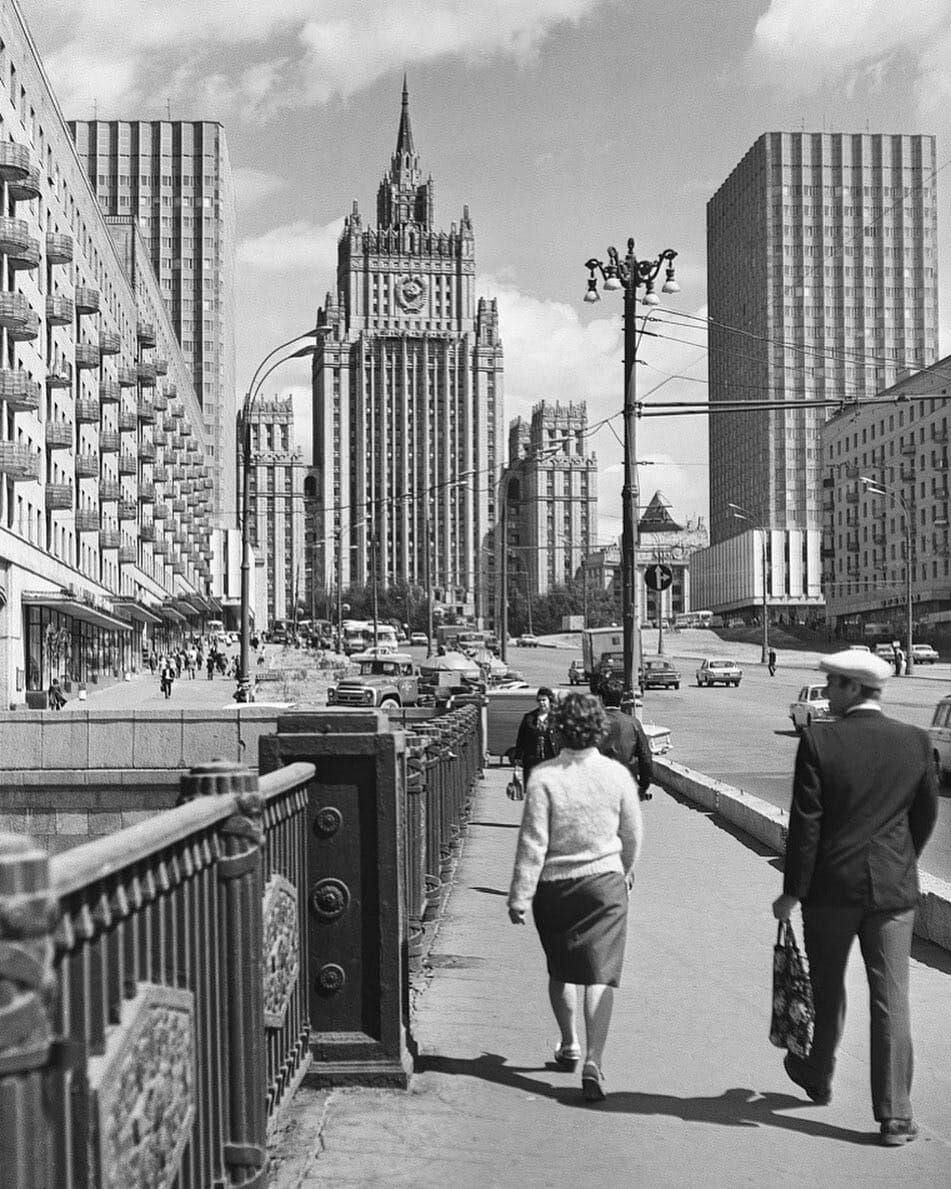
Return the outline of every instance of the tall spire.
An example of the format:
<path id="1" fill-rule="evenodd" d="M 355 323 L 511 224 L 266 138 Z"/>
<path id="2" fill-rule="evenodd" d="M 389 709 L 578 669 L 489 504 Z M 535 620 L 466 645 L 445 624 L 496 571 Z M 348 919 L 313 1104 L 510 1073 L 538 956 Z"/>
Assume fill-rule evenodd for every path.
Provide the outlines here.
<path id="1" fill-rule="evenodd" d="M 396 149 L 396 157 L 408 154 L 415 157 L 415 150 L 409 113 L 409 101 L 407 77 L 404 72 L 402 95 L 401 114 Z"/>

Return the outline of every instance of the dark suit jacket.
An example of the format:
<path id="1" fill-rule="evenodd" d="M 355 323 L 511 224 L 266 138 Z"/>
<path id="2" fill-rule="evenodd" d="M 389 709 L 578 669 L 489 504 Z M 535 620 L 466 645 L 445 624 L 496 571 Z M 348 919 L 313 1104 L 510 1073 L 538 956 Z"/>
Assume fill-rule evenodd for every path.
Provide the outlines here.
<path id="1" fill-rule="evenodd" d="M 614 708 L 607 708 L 608 730 L 599 747 L 601 753 L 622 763 L 636 779 L 640 792 L 646 792 L 655 776 L 649 742 L 644 731 L 637 719 Z"/>
<path id="2" fill-rule="evenodd" d="M 918 893 L 917 859 L 931 833 L 937 813 L 937 789 L 930 742 L 925 731 L 887 717 L 875 710 L 858 710 L 834 722 L 814 726 L 804 731 L 797 754 L 785 860 L 784 891 L 809 905 L 835 906 L 858 905 L 873 910 L 893 910 L 914 906 Z"/>

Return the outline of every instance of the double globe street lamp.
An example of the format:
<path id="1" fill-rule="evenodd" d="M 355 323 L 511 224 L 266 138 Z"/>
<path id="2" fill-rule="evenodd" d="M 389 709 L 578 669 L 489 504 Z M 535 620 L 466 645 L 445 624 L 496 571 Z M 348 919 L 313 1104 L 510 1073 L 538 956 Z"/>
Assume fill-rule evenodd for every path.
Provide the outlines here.
<path id="1" fill-rule="evenodd" d="M 635 253 L 635 239 L 628 238 L 626 256 L 622 259 L 614 246 L 607 248 L 608 262 L 592 257 L 585 264 L 589 274 L 584 301 L 591 304 L 600 301 L 598 274 L 606 292 L 623 291 L 624 379 L 623 428 L 622 542 L 621 555 L 624 707 L 632 712 L 634 703 L 634 652 L 637 639 L 637 601 L 635 593 L 637 532 L 636 510 L 638 493 L 636 445 L 636 371 L 638 338 L 635 320 L 638 289 L 643 288 L 642 304 L 648 307 L 658 306 L 662 302 L 655 289 L 655 281 L 663 267 L 666 271 L 661 293 L 674 294 L 679 292 L 673 262 L 677 255 L 676 251 L 667 248 L 654 259 L 638 259 Z"/>
<path id="2" fill-rule="evenodd" d="M 905 674 L 910 677 L 914 673 L 913 642 L 912 556 L 912 516 L 904 498 L 898 491 L 886 486 L 878 480 L 867 476 L 860 476 L 860 482 L 864 485 L 867 495 L 886 497 L 890 498 L 900 506 L 903 514 L 905 546 L 905 588 L 907 651 Z"/>

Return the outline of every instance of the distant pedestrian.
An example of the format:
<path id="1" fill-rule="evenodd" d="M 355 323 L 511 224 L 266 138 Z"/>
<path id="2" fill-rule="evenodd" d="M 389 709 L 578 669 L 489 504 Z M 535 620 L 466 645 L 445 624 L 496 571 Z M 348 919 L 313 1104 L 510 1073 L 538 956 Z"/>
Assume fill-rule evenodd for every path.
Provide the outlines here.
<path id="1" fill-rule="evenodd" d="M 214 672 L 216 661 L 216 653 L 212 651 L 209 651 L 206 662 L 207 676 L 207 680 L 213 680 Z"/>
<path id="2" fill-rule="evenodd" d="M 808 1058 L 788 1053 L 784 1061 L 787 1074 L 819 1106 L 830 1102 L 836 1051 L 842 1035 L 846 1009 L 845 978 L 850 948 L 858 935 L 870 990 L 872 1106 L 883 1146 L 899 1146 L 917 1138 L 910 1097 L 913 1061 L 909 1000 L 910 949 L 919 887 L 917 861 L 933 829 L 937 811 L 937 789 L 931 745 L 926 732 L 883 715 L 881 694 L 889 673 L 888 662 L 864 651 L 849 649 L 824 658 L 819 665 L 826 672 L 829 709 L 837 720 L 803 733 L 797 754 L 787 839 L 783 892 L 772 905 L 775 918 L 786 921 L 800 901 L 815 1010 L 814 1036 Z"/>
<path id="3" fill-rule="evenodd" d="M 553 1056 L 560 1068 L 573 1071 L 582 1057 L 577 1025 L 578 987 L 583 987 L 586 1050 L 582 1073 L 582 1093 L 589 1102 L 606 1098 L 603 1058 L 613 1006 L 614 989 L 620 985 L 627 931 L 628 898 L 642 835 L 642 817 L 634 779 L 622 764 L 598 753 L 597 745 L 605 730 L 605 713 L 598 699 L 589 693 L 569 692 L 554 711 L 563 747 L 558 756 L 535 766 L 528 782 L 508 903 L 511 923 L 524 924 L 529 905 L 546 955 L 549 980 L 549 1000 L 562 1036 Z"/>
<path id="4" fill-rule="evenodd" d="M 48 702 L 50 709 L 60 711 L 65 704 L 67 700 L 60 683 L 58 677 L 52 677 L 48 691 Z"/>
<path id="5" fill-rule="evenodd" d="M 777 666 L 777 654 L 774 648 L 771 647 L 768 652 L 768 670 L 770 677 L 774 677 Z"/>
<path id="6" fill-rule="evenodd" d="M 149 662 L 150 672 L 154 675 L 157 669 L 157 656 L 153 648 L 149 654 Z"/>
<path id="7" fill-rule="evenodd" d="M 899 645 L 895 650 L 895 675 L 900 676 L 905 673 L 906 663 L 906 654 Z"/>
<path id="8" fill-rule="evenodd" d="M 633 714 L 622 713 L 623 683 L 620 675 L 613 675 L 602 680 L 598 692 L 607 715 L 606 734 L 598 745 L 601 753 L 623 764 L 636 780 L 640 801 L 653 799 L 649 790 L 654 774 L 650 745 L 642 726 Z"/>
<path id="9" fill-rule="evenodd" d="M 176 667 L 168 657 L 163 657 L 160 668 L 160 687 L 166 699 L 170 699 L 173 683 L 176 676 Z"/>

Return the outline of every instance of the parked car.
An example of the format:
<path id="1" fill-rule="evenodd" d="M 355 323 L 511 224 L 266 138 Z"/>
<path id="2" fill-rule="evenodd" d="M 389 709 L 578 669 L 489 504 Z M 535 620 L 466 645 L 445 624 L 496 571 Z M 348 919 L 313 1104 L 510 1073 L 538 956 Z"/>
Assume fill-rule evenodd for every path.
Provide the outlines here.
<path id="1" fill-rule="evenodd" d="M 698 687 L 707 687 L 719 684 L 739 686 L 742 676 L 742 669 L 735 661 L 715 658 L 708 658 L 703 660 L 696 673 L 696 679 Z"/>
<path id="2" fill-rule="evenodd" d="M 924 643 L 913 643 L 912 650 L 913 662 L 917 664 L 932 664 L 937 663 L 940 659 L 938 652 L 930 644 Z"/>
<path id="3" fill-rule="evenodd" d="M 931 742 L 936 771 L 939 783 L 947 779 L 951 770 L 951 695 L 940 698 L 937 704 L 928 731 Z"/>
<path id="4" fill-rule="evenodd" d="M 375 656 L 364 654 L 351 659 L 360 665 L 358 675 L 344 677 L 328 688 L 327 701 L 331 706 L 388 709 L 420 704 L 419 678 L 411 656 L 405 653 L 392 652 Z"/>
<path id="5" fill-rule="evenodd" d="M 742 618 L 735 617 L 728 620 L 727 627 L 731 629 L 737 629 L 746 627 L 745 622 Z"/>
<path id="6" fill-rule="evenodd" d="M 568 681 L 570 685 L 583 684 L 587 681 L 587 672 L 586 672 L 583 659 L 579 658 L 575 658 L 570 664 L 568 672 Z"/>
<path id="7" fill-rule="evenodd" d="M 680 688 L 681 674 L 669 661 L 659 660 L 646 660 L 639 671 L 639 683 L 643 689 L 662 688 L 672 688 L 676 690 Z"/>
<path id="8" fill-rule="evenodd" d="M 884 659 L 890 663 L 894 660 L 894 649 L 892 643 L 879 643 L 875 648 L 875 653 L 879 658 Z"/>
<path id="9" fill-rule="evenodd" d="M 533 633 L 524 633 L 514 641 L 517 647 L 538 647 L 538 639 Z"/>
<path id="10" fill-rule="evenodd" d="M 830 712 L 825 683 L 817 683 L 804 686 L 800 690 L 797 698 L 789 707 L 790 718 L 797 733 L 816 722 L 831 721 L 833 717 Z"/>
<path id="11" fill-rule="evenodd" d="M 420 646 L 427 647 L 429 643 L 429 638 L 427 634 L 423 632 L 412 632 L 409 640 L 410 646 Z"/>

